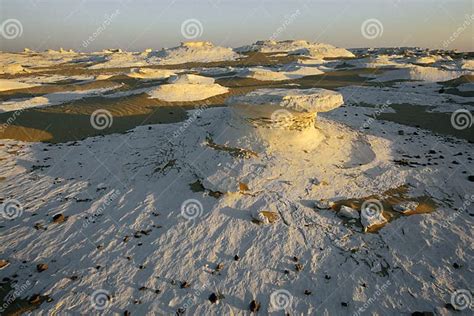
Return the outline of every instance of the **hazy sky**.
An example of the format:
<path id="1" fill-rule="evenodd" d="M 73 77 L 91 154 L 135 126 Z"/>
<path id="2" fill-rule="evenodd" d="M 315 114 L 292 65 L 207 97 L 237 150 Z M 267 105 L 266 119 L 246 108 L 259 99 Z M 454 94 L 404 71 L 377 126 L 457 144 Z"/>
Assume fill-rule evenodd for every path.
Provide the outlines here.
<path id="1" fill-rule="evenodd" d="M 14 38 L 7 39 L 0 33 L 0 50 L 15 51 L 28 47 L 37 50 L 62 47 L 82 51 L 91 51 L 114 47 L 131 50 L 155 49 L 174 46 L 190 37 L 197 36 L 194 40 L 209 40 L 218 45 L 235 47 L 262 39 L 304 39 L 323 42 L 345 47 L 417 46 L 435 48 L 443 47 L 474 51 L 474 0 L 232 0 L 39 0 L 0 0 L 0 22 L 5 29 L 5 20 L 14 19 L 21 23 L 22 33 Z M 377 19 L 380 23 L 372 21 L 372 32 L 365 36 L 361 30 L 363 22 L 370 19 Z M 183 22 L 191 19 L 189 28 L 182 31 Z M 192 33 L 194 25 L 198 33 Z"/>

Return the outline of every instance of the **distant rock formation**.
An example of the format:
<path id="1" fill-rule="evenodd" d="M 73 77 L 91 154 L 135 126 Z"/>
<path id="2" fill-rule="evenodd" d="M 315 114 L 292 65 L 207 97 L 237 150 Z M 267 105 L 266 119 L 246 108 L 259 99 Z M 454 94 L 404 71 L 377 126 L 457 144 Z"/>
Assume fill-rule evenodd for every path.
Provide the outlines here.
<path id="1" fill-rule="evenodd" d="M 240 53 L 255 51 L 266 53 L 275 53 L 284 52 L 290 54 L 305 55 L 314 58 L 329 58 L 352 57 L 356 57 L 351 52 L 343 48 L 339 48 L 329 44 L 311 42 L 304 40 L 288 40 L 282 41 L 267 40 L 263 41 L 258 41 L 253 44 L 237 48 L 236 51 Z"/>

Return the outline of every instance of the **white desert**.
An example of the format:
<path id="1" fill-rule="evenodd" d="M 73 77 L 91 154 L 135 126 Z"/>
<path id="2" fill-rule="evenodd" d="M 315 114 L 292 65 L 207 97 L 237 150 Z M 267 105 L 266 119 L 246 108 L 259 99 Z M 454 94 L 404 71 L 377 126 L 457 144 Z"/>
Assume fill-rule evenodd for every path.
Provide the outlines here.
<path id="1" fill-rule="evenodd" d="M 162 48 L 162 42 L 148 42 L 132 51 L 122 48 L 105 48 L 97 37 L 97 52 L 54 48 L 0 52 L 0 284 L 0 314 L 69 315 L 395 315 L 471 315 L 471 309 L 451 299 L 457 294 L 472 295 L 472 234 L 474 194 L 473 54 L 408 47 L 348 49 L 329 44 L 303 40 L 266 40 L 232 49 L 225 41 L 213 43 L 181 36 L 171 48 Z M 202 39 L 213 32 L 205 27 Z M 386 24 L 386 35 L 394 31 Z"/>

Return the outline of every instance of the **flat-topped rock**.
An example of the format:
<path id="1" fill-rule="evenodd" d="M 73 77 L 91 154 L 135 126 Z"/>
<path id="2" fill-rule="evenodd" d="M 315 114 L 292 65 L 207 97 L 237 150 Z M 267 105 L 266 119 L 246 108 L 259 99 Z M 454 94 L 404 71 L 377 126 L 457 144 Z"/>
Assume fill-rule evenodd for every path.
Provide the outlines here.
<path id="1" fill-rule="evenodd" d="M 303 113 L 304 112 L 310 113 L 325 112 L 332 110 L 340 106 L 344 103 L 342 95 L 337 92 L 324 89 L 313 88 L 311 89 L 260 89 L 243 96 L 238 96 L 230 98 L 226 103 L 230 106 L 233 107 L 241 105 L 252 106 L 261 106 L 265 105 L 294 111 Z"/>
<path id="2" fill-rule="evenodd" d="M 306 55 L 313 57 L 324 58 L 354 57 L 354 54 L 343 48 L 339 48 L 329 44 L 306 41 L 307 40 L 288 40 L 282 41 L 266 40 L 264 41 L 258 41 L 254 44 L 240 47 L 235 50 L 238 52 L 247 52 L 256 51 L 264 53 L 273 53 L 282 52 Z"/>
<path id="3" fill-rule="evenodd" d="M 156 98 L 167 102 L 190 101 L 195 101 L 202 100 L 221 94 L 227 93 L 229 89 L 213 82 L 216 81 L 212 78 L 189 74 L 184 74 L 182 75 L 173 76 L 168 80 L 168 84 L 161 85 L 153 89 L 148 92 L 151 98 Z"/>
<path id="4" fill-rule="evenodd" d="M 185 47 L 194 48 L 211 47 L 215 46 L 212 43 L 208 41 L 186 41 L 188 42 L 183 42 L 182 41 L 181 46 Z"/>
<path id="5" fill-rule="evenodd" d="M 212 84 L 216 83 L 214 78 L 196 75 L 190 74 L 183 74 L 181 75 L 176 75 L 169 78 L 168 83 L 175 84 Z"/>

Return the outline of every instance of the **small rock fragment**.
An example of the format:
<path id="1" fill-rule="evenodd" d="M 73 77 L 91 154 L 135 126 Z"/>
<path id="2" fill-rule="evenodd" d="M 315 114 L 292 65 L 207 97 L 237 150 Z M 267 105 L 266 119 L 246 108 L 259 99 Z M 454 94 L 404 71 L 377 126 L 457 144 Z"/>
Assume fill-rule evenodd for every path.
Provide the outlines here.
<path id="1" fill-rule="evenodd" d="M 278 221 L 279 220 L 279 216 L 277 213 L 268 211 L 261 211 L 254 215 L 253 214 L 254 219 L 260 223 L 267 224 L 272 224 Z"/>
<path id="2" fill-rule="evenodd" d="M 407 213 L 411 211 L 415 211 L 416 209 L 419 205 L 419 203 L 415 201 L 406 201 L 401 203 L 400 203 L 393 206 L 393 210 L 394 210 L 403 214 Z"/>
<path id="3" fill-rule="evenodd" d="M 297 264 L 295 264 L 295 269 L 298 273 L 299 272 L 303 270 L 303 265 L 299 263 Z"/>
<path id="4" fill-rule="evenodd" d="M 218 304 L 219 302 L 219 296 L 217 294 L 213 293 L 209 296 L 209 301 L 213 304 Z"/>
<path id="5" fill-rule="evenodd" d="M 250 304 L 250 311 L 253 312 L 258 312 L 260 308 L 260 303 L 255 300 L 252 300 Z"/>
<path id="6" fill-rule="evenodd" d="M 61 214 L 57 214 L 53 216 L 53 220 L 52 220 L 53 222 L 58 224 L 61 223 L 65 222 L 67 219 L 68 218 L 64 216 L 64 215 L 60 213 Z"/>
<path id="7" fill-rule="evenodd" d="M 189 288 L 190 286 L 190 284 L 189 283 L 185 281 L 186 282 L 182 282 L 180 286 L 182 288 Z"/>
<path id="8" fill-rule="evenodd" d="M 235 261 L 239 261 L 240 259 L 241 258 L 237 255 L 235 255 L 234 258 Z"/>
<path id="9" fill-rule="evenodd" d="M 29 302 L 30 304 L 35 305 L 40 304 L 41 302 L 41 296 L 38 294 L 36 294 L 31 297 L 30 296 Z"/>
<path id="10" fill-rule="evenodd" d="M 359 219 L 360 217 L 359 212 L 356 210 L 350 207 L 343 205 L 342 205 L 338 213 L 337 212 L 338 216 L 351 219 Z"/>
<path id="11" fill-rule="evenodd" d="M 387 223 L 387 219 L 382 215 L 382 212 L 378 212 L 374 211 L 375 212 L 361 212 L 361 222 L 364 227 L 364 232 L 367 232 L 371 227 L 381 225 Z"/>
<path id="12" fill-rule="evenodd" d="M 5 268 L 9 265 L 9 262 L 6 260 L 1 259 L 0 262 L 0 270 L 1 270 Z"/>
<path id="13" fill-rule="evenodd" d="M 38 264 L 37 266 L 37 270 L 38 272 L 42 272 L 48 269 L 48 265 L 46 264 Z"/>
<path id="14" fill-rule="evenodd" d="M 310 295 L 313 293 L 311 291 L 307 290 L 305 290 L 304 293 L 306 295 Z"/>
<path id="15" fill-rule="evenodd" d="M 223 270 L 224 266 L 224 264 L 222 263 L 220 263 L 216 266 L 215 271 L 218 272 L 219 272 Z"/>
<path id="16" fill-rule="evenodd" d="M 315 207 L 318 209 L 323 210 L 330 209 L 334 206 L 334 202 L 332 201 L 321 199 L 323 200 L 316 201 L 315 203 Z"/>

